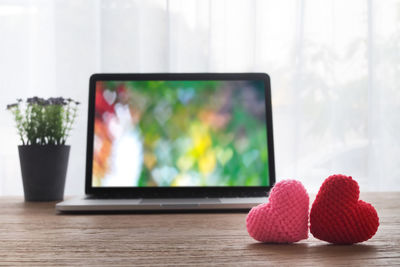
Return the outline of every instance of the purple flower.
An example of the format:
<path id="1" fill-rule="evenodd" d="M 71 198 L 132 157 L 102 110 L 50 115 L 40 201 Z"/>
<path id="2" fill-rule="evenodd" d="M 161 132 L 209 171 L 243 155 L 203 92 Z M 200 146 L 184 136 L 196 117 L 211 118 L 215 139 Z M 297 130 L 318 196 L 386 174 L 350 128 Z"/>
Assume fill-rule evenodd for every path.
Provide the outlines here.
<path id="1" fill-rule="evenodd" d="M 8 104 L 7 106 L 7 110 L 8 110 L 14 107 L 18 106 L 18 103 L 14 103 L 12 104 Z"/>

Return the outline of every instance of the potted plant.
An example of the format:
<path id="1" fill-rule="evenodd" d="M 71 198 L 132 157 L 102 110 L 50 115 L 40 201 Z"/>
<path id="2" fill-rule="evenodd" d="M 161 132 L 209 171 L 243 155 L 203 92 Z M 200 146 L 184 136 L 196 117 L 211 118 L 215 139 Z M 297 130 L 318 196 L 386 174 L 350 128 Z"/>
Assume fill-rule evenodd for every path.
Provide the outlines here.
<path id="1" fill-rule="evenodd" d="M 61 97 L 44 99 L 37 97 L 32 97 L 24 101 L 18 98 L 16 103 L 8 105 L 7 108 L 13 115 L 16 122 L 17 129 L 22 145 L 18 146 L 24 192 L 25 201 L 49 201 L 62 200 L 63 198 L 66 174 L 67 170 L 70 146 L 66 144 L 66 140 L 69 135 L 76 117 L 79 103 L 69 98 L 65 99 Z"/>

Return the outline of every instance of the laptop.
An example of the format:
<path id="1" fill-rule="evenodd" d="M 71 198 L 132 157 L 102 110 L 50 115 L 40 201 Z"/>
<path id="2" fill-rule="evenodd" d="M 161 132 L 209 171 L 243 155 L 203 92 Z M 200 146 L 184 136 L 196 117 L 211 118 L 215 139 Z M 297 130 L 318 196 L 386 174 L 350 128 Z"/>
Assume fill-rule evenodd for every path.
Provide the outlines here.
<path id="1" fill-rule="evenodd" d="M 246 210 L 267 200 L 268 193 L 275 181 L 272 117 L 270 83 L 269 75 L 263 73 L 186 73 L 182 74 L 95 74 L 90 77 L 85 190 L 86 196 L 66 200 L 55 205 L 58 212 L 123 211 L 172 211 L 195 210 Z"/>

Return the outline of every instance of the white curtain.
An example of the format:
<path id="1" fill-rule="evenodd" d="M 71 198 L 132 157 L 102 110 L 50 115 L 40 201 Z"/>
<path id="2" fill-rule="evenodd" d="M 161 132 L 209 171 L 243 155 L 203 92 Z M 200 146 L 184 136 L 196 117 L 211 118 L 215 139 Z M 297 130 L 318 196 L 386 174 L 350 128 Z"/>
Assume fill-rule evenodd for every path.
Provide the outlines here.
<path id="1" fill-rule="evenodd" d="M 44 97 L 53 96 L 71 97 L 82 102 L 76 124 L 69 142 L 72 146 L 65 194 L 72 195 L 83 194 L 84 185 L 88 84 L 89 75 L 96 72 L 268 72 L 272 81 L 276 167 L 278 180 L 286 178 L 300 179 L 309 191 L 315 192 L 328 175 L 336 173 L 351 175 L 359 182 L 362 191 L 400 191 L 400 1 L 347 0 L 283 0 L 279 1 L 265 0 L 240 1 L 232 0 L 154 0 L 150 1 L 126 0 L 81 1 L 77 0 L 0 0 L 0 109 L 0 195 L 22 195 L 22 185 L 17 152 L 18 139 L 12 118 L 5 109 L 6 104 L 20 97 L 24 98 L 36 95 Z"/>

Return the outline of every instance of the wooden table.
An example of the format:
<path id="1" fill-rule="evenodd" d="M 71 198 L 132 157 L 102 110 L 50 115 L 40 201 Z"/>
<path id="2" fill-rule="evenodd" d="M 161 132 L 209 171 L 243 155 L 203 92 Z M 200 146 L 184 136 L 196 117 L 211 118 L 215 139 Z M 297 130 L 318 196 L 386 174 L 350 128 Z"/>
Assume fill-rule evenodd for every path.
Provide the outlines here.
<path id="1" fill-rule="evenodd" d="M 228 266 L 285 265 L 299 266 L 338 265 L 400 265 L 400 193 L 369 193 L 361 195 L 362 199 L 373 204 L 378 212 L 381 224 L 376 235 L 369 241 L 356 245 L 330 245 L 311 236 L 306 240 L 290 245 L 275 245 L 258 243 L 248 236 L 245 225 L 246 213 L 204 214 L 200 213 L 190 214 L 129 214 L 107 215 L 56 215 L 53 203 L 24 203 L 21 198 L 0 197 L 0 265 L 16 265 L 43 266 L 66 265 L 96 266 L 139 265 L 151 266 L 164 265 L 224 265 Z"/>

